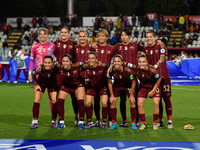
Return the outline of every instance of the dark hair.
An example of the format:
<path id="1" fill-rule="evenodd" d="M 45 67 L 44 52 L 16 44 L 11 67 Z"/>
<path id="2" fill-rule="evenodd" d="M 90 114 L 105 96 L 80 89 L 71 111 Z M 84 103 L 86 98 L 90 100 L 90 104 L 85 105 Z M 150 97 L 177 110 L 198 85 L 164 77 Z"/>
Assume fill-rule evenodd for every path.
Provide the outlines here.
<path id="1" fill-rule="evenodd" d="M 53 57 L 51 55 L 47 55 L 43 58 L 45 59 L 50 58 L 53 63 Z"/>
<path id="2" fill-rule="evenodd" d="M 152 33 L 154 37 L 156 36 L 153 30 L 149 30 L 151 31 L 147 31 L 146 34 L 147 36 L 147 33 Z"/>
<path id="3" fill-rule="evenodd" d="M 124 32 L 129 36 L 131 36 L 131 30 L 129 29 L 124 28 L 122 29 L 120 34 L 122 34 L 122 32 Z"/>
<path id="4" fill-rule="evenodd" d="M 123 58 L 122 55 L 117 54 L 113 56 L 113 60 L 115 57 L 119 57 L 123 62 Z"/>
<path id="5" fill-rule="evenodd" d="M 71 61 L 73 62 L 73 58 L 70 56 L 72 55 L 66 54 L 62 57 L 65 58 L 63 57 L 68 57 L 70 60 Z"/>
<path id="6" fill-rule="evenodd" d="M 88 55 L 88 57 L 91 53 L 92 54 L 96 56 L 96 58 L 98 58 L 97 54 L 95 52 L 91 51 Z"/>
<path id="7" fill-rule="evenodd" d="M 63 26 L 61 29 L 62 31 L 63 28 L 68 30 L 68 34 L 70 32 L 68 27 L 67 26 Z"/>

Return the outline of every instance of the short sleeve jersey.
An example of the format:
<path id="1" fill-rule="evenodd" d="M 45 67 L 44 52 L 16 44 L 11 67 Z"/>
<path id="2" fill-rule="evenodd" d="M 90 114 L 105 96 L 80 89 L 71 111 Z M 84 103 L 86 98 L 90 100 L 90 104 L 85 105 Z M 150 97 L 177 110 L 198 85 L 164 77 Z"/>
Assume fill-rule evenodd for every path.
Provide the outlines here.
<path id="1" fill-rule="evenodd" d="M 159 78 L 159 74 L 157 72 L 154 68 L 153 66 L 149 65 L 147 70 L 146 71 L 142 70 L 141 69 L 137 67 L 135 70 L 136 71 L 136 75 L 138 78 L 140 82 L 140 87 L 150 89 L 152 89 L 156 82 Z"/>
<path id="2" fill-rule="evenodd" d="M 55 45 L 51 43 L 48 42 L 44 44 L 38 43 L 33 47 L 32 46 L 30 61 L 29 70 L 33 70 L 35 58 L 36 60 L 36 66 L 34 67 L 38 67 L 41 64 L 43 64 L 44 57 L 47 55 L 49 55 L 53 56 L 53 54 L 55 51 Z"/>
<path id="3" fill-rule="evenodd" d="M 106 76 L 110 79 L 112 79 L 113 76 L 114 80 L 113 87 L 116 88 L 121 88 L 119 87 L 126 88 L 131 88 L 132 83 L 131 80 L 132 82 L 135 78 L 135 72 L 129 68 L 125 66 L 124 65 L 123 70 L 122 72 L 115 70 L 115 68 L 113 68 L 112 72 L 108 74 L 110 75 Z"/>
<path id="4" fill-rule="evenodd" d="M 107 70 L 107 65 L 105 64 L 98 64 L 96 68 L 92 68 L 88 65 L 90 64 L 85 64 L 82 66 L 84 71 L 81 72 L 81 76 L 86 79 L 89 79 L 89 83 L 85 86 L 93 87 L 92 88 L 96 89 L 100 89 L 104 87 L 107 87 L 107 76 L 106 78 Z"/>
<path id="5" fill-rule="evenodd" d="M 137 65 L 137 55 L 138 51 L 140 51 L 142 49 L 140 45 L 138 43 L 134 42 L 132 43 L 127 44 L 129 45 L 125 45 L 121 43 L 116 44 L 115 47 L 116 50 L 118 54 L 122 55 L 122 56 L 124 60 L 124 62 L 130 63 L 136 65 Z"/>
<path id="6" fill-rule="evenodd" d="M 88 60 L 88 54 L 90 53 L 91 47 L 90 45 L 86 45 L 85 47 L 79 46 L 81 45 L 76 45 L 74 49 L 75 49 L 75 62 L 83 62 Z"/>
<path id="7" fill-rule="evenodd" d="M 55 50 L 54 54 L 57 59 L 58 62 L 61 63 L 62 63 L 62 57 L 66 54 L 72 55 L 71 56 L 74 60 L 75 58 L 74 46 L 77 45 L 75 44 L 77 43 L 71 40 L 66 41 L 68 42 L 62 42 L 61 40 L 57 40 L 55 43 Z"/>
<path id="8" fill-rule="evenodd" d="M 163 44 L 156 43 L 155 45 L 151 47 L 149 46 L 145 46 L 143 50 L 143 51 L 146 55 L 148 59 L 148 64 L 152 65 L 153 67 L 159 60 L 161 55 L 167 56 L 165 55 L 167 55 L 166 50 L 166 48 L 164 44 L 162 43 Z M 166 58 L 164 61 L 156 70 L 160 76 L 162 80 L 163 79 L 170 78 L 170 75 L 167 67 L 166 60 Z"/>
<path id="9" fill-rule="evenodd" d="M 116 53 L 116 51 L 114 47 L 109 45 L 103 46 L 98 45 L 96 48 L 92 48 L 92 51 L 96 52 L 98 56 L 98 60 L 101 61 L 101 62 L 107 64 L 105 65 L 110 65 L 111 63 L 112 58 Z"/>

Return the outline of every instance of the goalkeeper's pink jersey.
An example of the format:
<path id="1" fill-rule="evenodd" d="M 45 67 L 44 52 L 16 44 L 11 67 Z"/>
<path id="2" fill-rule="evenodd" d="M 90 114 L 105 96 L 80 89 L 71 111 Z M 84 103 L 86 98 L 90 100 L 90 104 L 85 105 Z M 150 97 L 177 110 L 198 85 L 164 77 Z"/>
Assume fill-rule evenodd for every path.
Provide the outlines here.
<path id="1" fill-rule="evenodd" d="M 30 61 L 29 70 L 33 70 L 35 58 L 36 60 L 36 64 L 35 68 L 37 67 L 41 64 L 43 64 L 43 60 L 46 55 L 51 55 L 53 58 L 53 54 L 55 51 L 55 45 L 51 43 L 48 42 L 44 44 L 38 43 L 33 47 L 32 46 Z"/>

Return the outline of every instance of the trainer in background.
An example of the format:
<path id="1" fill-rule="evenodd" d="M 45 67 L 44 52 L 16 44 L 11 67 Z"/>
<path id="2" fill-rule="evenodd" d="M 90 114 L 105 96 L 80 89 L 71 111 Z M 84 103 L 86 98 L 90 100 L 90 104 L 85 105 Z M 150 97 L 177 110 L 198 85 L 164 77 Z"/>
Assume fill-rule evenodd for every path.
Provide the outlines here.
<path id="1" fill-rule="evenodd" d="M 16 75 L 14 83 L 17 83 L 17 81 L 20 75 L 21 70 L 23 70 L 24 74 L 26 78 L 26 82 L 29 83 L 28 76 L 27 75 L 26 64 L 25 59 L 29 57 L 28 56 L 24 56 L 23 49 L 20 45 L 18 48 L 18 51 L 15 57 L 16 58 L 14 58 L 17 63 L 17 75 Z"/>
<path id="2" fill-rule="evenodd" d="M 10 83 L 10 79 L 9 68 L 9 61 L 12 56 L 11 54 L 11 50 L 8 48 L 8 44 L 5 42 L 4 44 L 3 42 L 3 46 L 4 47 L 0 48 L 0 54 L 2 69 L 0 69 L 0 74 L 1 74 L 0 78 L 0 82 L 2 82 L 3 75 L 2 73 L 4 66 L 7 74 L 7 83 Z"/>

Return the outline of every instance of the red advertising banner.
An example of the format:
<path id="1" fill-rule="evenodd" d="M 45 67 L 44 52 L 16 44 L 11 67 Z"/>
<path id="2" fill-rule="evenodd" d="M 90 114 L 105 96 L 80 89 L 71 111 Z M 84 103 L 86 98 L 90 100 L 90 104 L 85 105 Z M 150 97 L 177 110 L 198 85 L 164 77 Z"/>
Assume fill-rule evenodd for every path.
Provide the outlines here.
<path id="1" fill-rule="evenodd" d="M 147 16 L 149 20 L 155 20 L 156 18 L 156 13 L 147 13 Z"/>
<path id="2" fill-rule="evenodd" d="M 78 15 L 76 14 L 67 14 L 67 16 L 69 19 L 70 20 Z"/>
<path id="3" fill-rule="evenodd" d="M 199 24 L 200 22 L 200 16 L 189 16 L 189 19 L 191 19 L 191 22 L 194 23 Z"/>

